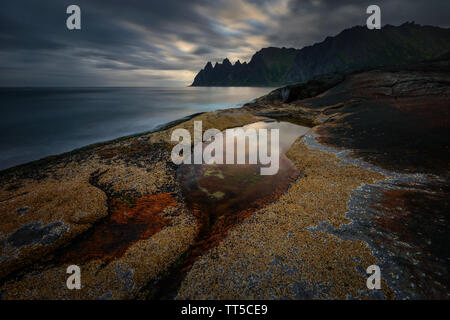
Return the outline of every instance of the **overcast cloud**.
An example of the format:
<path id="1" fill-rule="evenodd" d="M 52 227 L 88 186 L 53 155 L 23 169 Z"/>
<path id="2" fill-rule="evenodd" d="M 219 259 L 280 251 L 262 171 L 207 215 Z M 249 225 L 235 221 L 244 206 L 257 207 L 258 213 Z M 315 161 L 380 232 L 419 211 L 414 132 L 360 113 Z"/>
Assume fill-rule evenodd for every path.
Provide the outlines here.
<path id="1" fill-rule="evenodd" d="M 367 16 L 365 10 L 369 4 L 378 4 L 382 11 L 382 24 L 398 25 L 407 21 L 450 28 L 450 0 L 391 0 L 387 1 L 285 0 L 166 0 L 160 1 L 138 0 L 2 0 L 0 7 L 0 86 L 188 86 L 197 72 L 208 61 L 221 61 L 227 56 L 233 63 L 237 60 L 248 61 L 254 52 L 264 47 L 271 46 L 300 48 L 321 41 L 327 36 L 332 36 L 349 27 L 364 24 Z M 66 8 L 71 4 L 80 5 L 82 31 L 69 31 L 66 27 Z"/>

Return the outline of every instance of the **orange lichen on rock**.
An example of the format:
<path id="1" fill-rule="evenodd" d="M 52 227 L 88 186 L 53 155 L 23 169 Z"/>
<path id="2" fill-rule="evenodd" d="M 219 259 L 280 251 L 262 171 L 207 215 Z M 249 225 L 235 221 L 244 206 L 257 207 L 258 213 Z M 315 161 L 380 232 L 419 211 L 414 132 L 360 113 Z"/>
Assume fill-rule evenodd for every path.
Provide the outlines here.
<path id="1" fill-rule="evenodd" d="M 147 239 L 165 227 L 169 222 L 171 218 L 164 215 L 165 209 L 176 206 L 178 201 L 169 193 L 160 193 L 162 194 L 149 195 L 129 201 L 121 199 L 112 199 L 110 202 L 111 213 L 107 220 L 101 223 L 89 234 L 78 242 L 71 246 L 67 252 L 61 258 L 61 262 L 83 263 L 90 260 L 99 259 L 108 262 L 123 255 L 129 247 L 139 240 Z"/>
<path id="2" fill-rule="evenodd" d="M 146 224 L 150 225 L 154 228 L 164 225 L 167 219 L 160 216 L 160 214 L 165 208 L 176 205 L 177 203 L 170 193 L 161 193 L 163 194 L 149 195 L 138 199 L 133 203 L 128 203 L 121 199 L 113 199 L 110 204 L 112 207 L 113 212 L 110 219 L 119 224 Z"/>

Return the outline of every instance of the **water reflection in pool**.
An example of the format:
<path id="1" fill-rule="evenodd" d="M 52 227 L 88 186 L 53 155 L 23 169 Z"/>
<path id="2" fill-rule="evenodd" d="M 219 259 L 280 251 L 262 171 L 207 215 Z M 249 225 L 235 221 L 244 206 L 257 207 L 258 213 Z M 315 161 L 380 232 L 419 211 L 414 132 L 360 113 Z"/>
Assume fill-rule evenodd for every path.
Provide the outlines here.
<path id="1" fill-rule="evenodd" d="M 277 199 L 282 193 L 286 191 L 292 181 L 298 177 L 299 173 L 295 166 L 284 154 L 295 140 L 306 133 L 309 128 L 286 122 L 258 122 L 243 127 L 244 130 L 249 128 L 260 129 L 279 129 L 279 172 L 274 175 L 260 175 L 261 164 L 223 164 L 181 165 L 178 170 L 177 176 L 181 184 L 183 196 L 186 203 L 200 221 L 201 228 L 200 235 L 211 234 L 211 230 L 226 230 L 237 222 L 245 215 Z"/>

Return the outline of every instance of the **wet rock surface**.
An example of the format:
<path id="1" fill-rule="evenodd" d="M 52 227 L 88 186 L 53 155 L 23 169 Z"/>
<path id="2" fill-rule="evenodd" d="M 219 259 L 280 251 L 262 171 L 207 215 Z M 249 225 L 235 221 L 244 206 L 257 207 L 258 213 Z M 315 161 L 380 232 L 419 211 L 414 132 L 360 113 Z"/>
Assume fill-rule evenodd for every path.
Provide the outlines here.
<path id="1" fill-rule="evenodd" d="M 386 68 L 325 79 L 325 83 L 306 84 L 273 93 L 239 109 L 204 113 L 176 122 L 161 130 L 96 145 L 1 172 L 0 191 L 0 298 L 5 299 L 123 299 L 143 298 L 214 299 L 383 299 L 426 298 L 448 299 L 449 285 L 448 263 L 449 223 L 449 102 L 450 65 L 448 60 L 435 61 L 398 68 Z M 193 120 L 203 120 L 203 130 L 211 128 L 222 130 L 259 121 L 267 117 L 309 126 L 314 128 L 294 143 L 286 154 L 299 173 L 286 190 L 252 208 L 241 208 L 229 219 L 217 220 L 208 230 L 203 229 L 206 208 L 189 202 L 183 194 L 176 170 L 170 159 L 170 135 L 173 128 L 185 128 L 193 132 Z M 68 290 L 66 268 L 73 264 L 79 265 L 82 272 L 82 290 Z M 373 264 L 379 265 L 382 273 L 382 290 L 368 290 L 366 268 Z M 217 186 L 207 185 L 208 195 L 216 199 L 226 197 Z M 210 170 L 202 173 L 216 183 L 224 177 L 220 170 Z"/>
<path id="2" fill-rule="evenodd" d="M 62 155 L 48 158 L 1 172 L 2 178 L 0 185 L 0 213 L 2 218 L 0 226 L 0 290 L 2 299 L 125 299 L 149 296 L 155 289 L 152 285 L 190 248 L 198 232 L 198 225 L 195 215 L 185 207 L 176 177 L 176 168 L 170 160 L 170 127 L 182 127 L 192 130 L 193 122 L 188 118 L 181 122 L 175 122 L 157 132 L 122 138 L 109 142 L 90 146 Z M 232 110 L 222 114 L 217 112 L 196 116 L 204 121 L 205 130 L 209 127 L 224 128 L 244 125 L 261 119 L 248 113 Z M 82 290 L 70 290 L 66 288 L 67 266 L 77 264 L 82 272 Z"/>
<path id="3" fill-rule="evenodd" d="M 345 215 L 352 222 L 336 225 L 324 220 L 308 228 L 312 232 L 331 234 L 345 241 L 362 241 L 367 244 L 381 269 L 384 277 L 390 287 L 395 298 L 448 299 L 449 275 L 447 245 L 450 239 L 448 210 L 449 188 L 448 169 L 449 159 L 449 104 L 450 62 L 444 58 L 436 61 L 399 68 L 388 68 L 347 75 L 344 81 L 317 96 L 285 103 L 281 96 L 268 103 L 263 96 L 258 103 L 248 105 L 244 108 L 261 115 L 267 114 L 287 117 L 313 119 L 321 124 L 314 127 L 313 134 L 305 137 L 301 143 L 309 148 L 337 156 L 340 163 L 355 165 L 368 171 L 381 174 L 385 177 L 370 183 L 365 182 L 353 190 L 348 201 Z M 379 295 L 372 297 L 383 298 Z"/>

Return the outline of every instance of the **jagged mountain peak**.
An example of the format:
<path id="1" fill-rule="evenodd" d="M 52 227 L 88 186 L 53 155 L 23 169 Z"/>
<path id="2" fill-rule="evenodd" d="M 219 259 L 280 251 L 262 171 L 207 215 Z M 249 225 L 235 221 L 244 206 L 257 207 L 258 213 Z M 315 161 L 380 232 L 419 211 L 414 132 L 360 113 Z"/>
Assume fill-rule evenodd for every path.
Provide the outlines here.
<path id="1" fill-rule="evenodd" d="M 398 26 L 385 25 L 379 30 L 369 30 L 364 26 L 358 25 L 344 30 L 335 36 L 326 37 L 323 41 L 301 49 L 272 47 L 262 48 L 253 55 L 248 63 L 239 61 L 232 65 L 228 58 L 223 59 L 222 65 L 216 62 L 214 68 L 203 69 L 198 73 L 193 82 L 192 86 L 278 86 L 290 83 L 306 81 L 317 75 L 336 72 L 347 72 L 376 67 L 394 65 L 399 65 L 431 59 L 450 51 L 450 29 L 430 26 L 424 26 L 411 22 L 406 22 Z"/>

